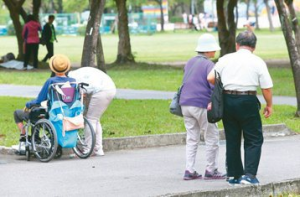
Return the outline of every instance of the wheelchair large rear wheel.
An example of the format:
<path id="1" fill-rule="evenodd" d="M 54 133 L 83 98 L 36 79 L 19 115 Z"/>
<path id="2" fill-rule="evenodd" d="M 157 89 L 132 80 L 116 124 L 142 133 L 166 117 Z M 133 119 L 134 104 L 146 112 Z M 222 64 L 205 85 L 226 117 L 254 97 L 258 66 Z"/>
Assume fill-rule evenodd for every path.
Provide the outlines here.
<path id="1" fill-rule="evenodd" d="M 56 131 L 54 127 L 50 121 L 46 119 L 41 119 L 34 125 L 33 129 L 32 138 L 32 148 L 34 153 L 39 160 L 43 162 L 47 162 L 51 160 L 56 154 L 57 147 L 58 145 Z"/>
<path id="2" fill-rule="evenodd" d="M 83 129 L 79 129 L 78 131 L 77 142 L 76 146 L 73 149 L 74 153 L 80 158 L 84 159 L 89 157 L 93 152 L 95 144 L 95 141 L 96 139 L 94 130 L 90 122 L 84 117 L 84 122 L 85 127 Z"/>

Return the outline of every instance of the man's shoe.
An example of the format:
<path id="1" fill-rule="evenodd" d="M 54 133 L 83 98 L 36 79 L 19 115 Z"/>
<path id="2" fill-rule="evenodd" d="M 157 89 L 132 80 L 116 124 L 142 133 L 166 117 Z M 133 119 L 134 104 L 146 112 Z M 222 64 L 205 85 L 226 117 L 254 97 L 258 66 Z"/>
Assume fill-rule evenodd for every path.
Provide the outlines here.
<path id="1" fill-rule="evenodd" d="M 241 178 L 236 179 L 238 178 L 233 178 L 228 180 L 228 184 L 231 186 L 240 186 L 241 184 Z"/>
<path id="2" fill-rule="evenodd" d="M 252 179 L 249 175 L 246 175 L 242 176 L 241 180 L 241 184 L 248 185 L 259 185 L 259 182 L 257 178 L 256 177 L 252 177 Z"/>
<path id="3" fill-rule="evenodd" d="M 226 178 L 226 174 L 223 174 L 216 169 L 212 172 L 210 172 L 206 170 L 205 174 L 204 179 L 208 180 L 213 179 L 211 180 L 216 179 L 224 179 Z"/>
<path id="4" fill-rule="evenodd" d="M 196 171 L 192 173 L 191 173 L 187 170 L 186 169 L 184 176 L 184 178 L 182 179 L 187 180 L 202 179 L 202 175 L 197 173 Z"/>

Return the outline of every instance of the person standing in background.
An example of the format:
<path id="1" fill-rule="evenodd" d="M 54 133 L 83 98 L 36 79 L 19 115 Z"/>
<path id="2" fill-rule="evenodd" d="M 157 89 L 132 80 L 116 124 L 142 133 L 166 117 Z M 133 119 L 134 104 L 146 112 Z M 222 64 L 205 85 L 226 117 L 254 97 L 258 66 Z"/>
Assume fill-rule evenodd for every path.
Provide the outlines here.
<path id="1" fill-rule="evenodd" d="M 49 15 L 48 19 L 48 23 L 45 24 L 43 28 L 42 35 L 42 40 L 46 46 L 47 50 L 47 54 L 46 55 L 42 61 L 45 62 L 49 59 L 54 55 L 54 41 L 58 42 L 57 41 L 55 29 L 53 25 L 53 21 L 55 20 L 55 16 L 53 15 Z"/>
<path id="2" fill-rule="evenodd" d="M 184 122 L 187 133 L 186 142 L 186 166 L 183 180 L 201 179 L 202 175 L 198 174 L 194 168 L 196 160 L 197 151 L 200 140 L 201 132 L 203 132 L 205 141 L 206 151 L 206 156 L 207 164 L 204 179 L 225 179 L 225 177 L 222 173 L 218 171 L 219 136 L 219 131 L 216 123 L 214 124 L 209 123 L 207 119 L 207 108 L 209 105 L 213 87 L 209 83 L 207 80 L 208 73 L 213 69 L 214 63 L 209 59 L 215 56 L 216 51 L 221 50 L 213 35 L 209 34 L 204 34 L 199 37 L 196 49 L 197 55 L 188 61 L 184 69 L 184 74 L 183 85 L 180 97 L 180 103 L 184 119 Z"/>
<path id="3" fill-rule="evenodd" d="M 89 67 L 83 67 L 73 71 L 69 72 L 68 76 L 76 79 L 76 82 L 81 83 L 81 82 L 89 84 L 89 86 L 85 87 L 86 91 L 85 99 L 89 101 L 87 106 L 86 117 L 92 125 L 94 129 L 96 136 L 96 142 L 94 152 L 95 155 L 99 156 L 103 156 L 104 154 L 102 142 L 102 133 L 103 133 L 101 124 L 100 120 L 103 114 L 106 110 L 113 99 L 116 93 L 116 87 L 114 83 L 110 77 L 105 73 L 97 68 Z"/>
<path id="4" fill-rule="evenodd" d="M 219 72 L 224 88 L 223 95 L 224 107 L 223 122 L 226 139 L 226 157 L 228 170 L 226 176 L 234 178 L 228 180 L 229 184 L 233 186 L 242 184 L 259 185 L 259 181 L 256 177 L 261 156 L 262 143 L 264 142 L 260 112 L 261 105 L 257 97 L 257 87 L 260 87 L 266 103 L 263 114 L 266 119 L 272 115 L 272 91 L 273 83 L 266 64 L 261 58 L 253 54 L 257 43 L 257 39 L 253 31 L 249 31 L 240 32 L 236 38 L 236 52 L 225 55 L 221 57 L 212 71 L 208 75 L 208 81 L 213 84 L 215 83 L 215 71 Z M 244 140 L 244 167 L 242 162 L 241 149 L 242 135 Z"/>
<path id="5" fill-rule="evenodd" d="M 25 56 L 24 61 L 23 70 L 27 70 L 27 66 L 31 56 L 32 53 L 33 55 L 33 67 L 36 68 L 38 67 L 38 52 L 40 39 L 39 38 L 39 33 L 37 32 L 41 31 L 41 27 L 39 23 L 35 20 L 33 15 L 28 15 L 27 18 L 27 22 L 24 26 L 23 29 L 22 34 L 24 41 L 25 46 L 24 48 L 25 52 Z"/>

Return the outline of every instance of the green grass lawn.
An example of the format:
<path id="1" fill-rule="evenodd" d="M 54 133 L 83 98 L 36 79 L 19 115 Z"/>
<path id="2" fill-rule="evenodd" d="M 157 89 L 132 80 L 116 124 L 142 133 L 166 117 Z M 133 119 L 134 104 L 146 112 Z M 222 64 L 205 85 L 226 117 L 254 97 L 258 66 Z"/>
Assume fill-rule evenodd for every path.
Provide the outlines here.
<path id="1" fill-rule="evenodd" d="M 174 133 L 184 132 L 185 130 L 182 118 L 173 115 L 169 113 L 169 105 L 170 101 L 162 100 L 127 100 L 115 99 L 109 107 L 102 118 L 103 134 L 104 138 L 113 137 L 119 137 L 136 136 L 157 134 Z M 14 122 L 13 113 L 15 109 L 22 109 L 28 99 L 24 98 L 10 97 L 0 97 L 1 108 L 0 115 L 0 134 L 5 136 L 0 141 L 0 146 L 9 146 L 18 143 L 19 132 Z M 291 106 L 274 106 L 274 114 L 268 119 L 262 118 L 264 124 L 273 124 L 284 123 L 292 130 L 300 132 L 300 128 L 299 119 L 293 118 L 296 108 Z M 218 124 L 221 129 L 223 124 Z"/>
<path id="2" fill-rule="evenodd" d="M 130 35 L 132 50 L 137 62 L 186 62 L 191 56 L 195 55 L 194 50 L 196 47 L 198 37 L 204 32 L 186 31 L 181 32 L 174 32 L 158 33 L 151 35 Z M 288 56 L 285 41 L 281 31 L 276 31 L 271 33 L 268 31 L 256 31 L 258 41 L 255 53 L 265 59 L 288 59 Z M 84 37 L 80 36 L 58 36 L 58 43 L 55 43 L 55 53 L 60 53 L 65 54 L 70 57 L 71 61 L 79 63 L 82 61 L 81 60 Z M 115 35 L 102 35 L 103 48 L 106 62 L 111 63 L 116 59 L 118 43 L 118 37 L 116 33 Z M 16 56 L 18 50 L 16 37 L 12 36 L 1 36 L 0 41 L 1 45 L 0 50 L 0 56 L 12 51 Z M 39 59 L 42 59 L 46 53 L 46 48 L 40 45 L 39 55 Z M 212 32 L 216 36 L 217 38 L 217 32 Z"/>
<path id="3" fill-rule="evenodd" d="M 132 50 L 136 58 L 137 64 L 121 66 L 114 65 L 108 70 L 108 74 L 112 77 L 116 84 L 117 88 L 140 89 L 171 91 L 176 91 L 182 80 L 183 73 L 182 68 L 176 68 L 172 67 L 146 64 L 140 62 L 153 62 L 157 63 L 166 62 L 184 62 L 196 54 L 194 51 L 197 39 L 201 33 L 184 31 L 180 33 L 159 33 L 152 35 L 131 35 L 131 40 Z M 162 100 L 114 100 L 102 119 L 104 134 L 104 138 L 169 133 L 184 132 L 184 127 L 182 119 L 174 116 L 169 113 L 168 108 L 170 101 Z M 6 97 L 0 97 L 1 108 L 0 115 L 0 131 L 5 137 L 0 140 L 0 145 L 10 146 L 17 143 L 19 134 L 13 120 L 13 111 L 24 107 L 25 103 L 28 99 L 24 98 Z M 257 31 L 258 43 L 257 48 L 255 53 L 265 59 L 288 59 L 286 47 L 282 32 L 278 31 L 271 34 L 265 31 Z M 29 72 L 0 69 L 0 84 L 38 85 L 42 85 L 46 79 L 50 76 L 50 70 L 45 70 L 31 71 Z M 292 71 L 286 68 L 269 68 L 274 84 L 273 92 L 275 95 L 295 96 L 295 92 Z M 72 62 L 80 62 L 84 37 L 67 37 L 59 36 L 59 43 L 55 43 L 55 53 L 62 53 L 68 55 Z M 263 124 L 267 124 L 286 123 L 289 128 L 296 131 L 300 131 L 299 119 L 293 118 L 296 107 L 286 106 L 274 106 L 274 115 L 269 119 L 263 119 Z M 102 38 L 105 56 L 105 60 L 109 63 L 116 59 L 118 39 L 117 35 L 104 35 Z M 0 37 L 0 56 L 10 52 L 17 54 L 16 38 L 7 36 L 5 37 Z M 46 52 L 45 47 L 40 46 L 39 59 L 42 59 Z"/>

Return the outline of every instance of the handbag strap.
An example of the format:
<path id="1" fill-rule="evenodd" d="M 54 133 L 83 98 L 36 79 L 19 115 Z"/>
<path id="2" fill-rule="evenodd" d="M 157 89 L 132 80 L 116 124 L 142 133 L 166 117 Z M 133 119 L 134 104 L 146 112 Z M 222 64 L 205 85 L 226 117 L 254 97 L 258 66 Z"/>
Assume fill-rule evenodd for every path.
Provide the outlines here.
<path id="1" fill-rule="evenodd" d="M 203 57 L 205 56 L 199 55 L 199 59 L 198 57 L 197 59 L 193 64 L 191 67 L 191 68 L 187 74 L 183 79 L 182 85 L 183 83 L 184 85 L 185 80 L 186 82 L 187 80 L 190 76 L 191 75 L 193 70 L 194 70 L 196 66 L 194 66 L 200 62 L 200 60 L 201 60 L 206 57 Z"/>
<path id="2" fill-rule="evenodd" d="M 215 81 L 217 81 L 217 80 L 221 81 L 221 78 L 220 73 L 215 70 L 214 69 L 215 77 Z"/>

